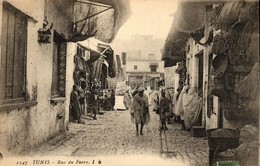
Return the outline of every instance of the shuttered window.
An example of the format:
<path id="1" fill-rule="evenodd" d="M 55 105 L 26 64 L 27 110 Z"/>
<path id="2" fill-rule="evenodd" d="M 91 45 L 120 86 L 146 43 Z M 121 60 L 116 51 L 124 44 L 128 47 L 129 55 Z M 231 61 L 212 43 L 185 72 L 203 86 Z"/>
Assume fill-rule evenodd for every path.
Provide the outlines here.
<path id="1" fill-rule="evenodd" d="M 66 51 L 67 49 L 65 40 L 56 32 L 54 34 L 53 59 L 53 64 L 52 83 L 52 97 L 65 97 L 66 75 Z"/>
<path id="2" fill-rule="evenodd" d="M 150 71 L 153 72 L 157 72 L 157 65 L 150 65 Z"/>
<path id="3" fill-rule="evenodd" d="M 2 13 L 2 26 L 1 39 L 0 70 L 0 100 L 9 100 L 14 99 L 21 100 L 25 100 L 26 82 L 26 65 L 27 43 L 27 16 L 13 7 L 8 4 L 4 3 Z"/>

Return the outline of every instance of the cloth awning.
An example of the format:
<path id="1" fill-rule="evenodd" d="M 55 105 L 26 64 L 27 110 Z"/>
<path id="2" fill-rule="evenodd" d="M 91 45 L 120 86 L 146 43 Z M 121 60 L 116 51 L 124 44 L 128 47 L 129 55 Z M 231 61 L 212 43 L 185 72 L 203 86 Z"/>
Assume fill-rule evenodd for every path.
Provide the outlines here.
<path id="1" fill-rule="evenodd" d="M 168 35 L 163 49 L 162 58 L 165 62 L 164 66 L 167 67 L 173 66 L 177 64 L 176 63 L 181 61 L 185 59 L 185 49 L 188 36 L 189 38 L 189 33 L 182 32 L 178 31 L 175 27 L 174 20 Z"/>
<path id="2" fill-rule="evenodd" d="M 113 40 L 117 32 L 122 25 L 126 22 L 129 17 L 131 13 L 130 7 L 129 0 L 76 0 L 74 7 L 74 11 L 73 30 L 72 35 L 69 41 L 82 41 L 87 39 L 91 37 L 94 37 L 104 42 L 109 43 Z"/>
<path id="3" fill-rule="evenodd" d="M 205 2 L 201 1 L 184 1 L 180 3 L 179 4 L 178 9 L 174 15 L 175 19 L 174 21 L 175 27 L 178 30 L 184 32 L 193 32 L 200 29 L 204 26 L 205 10 Z"/>
<path id="4" fill-rule="evenodd" d="M 112 48 L 108 45 L 104 44 L 100 44 L 100 42 L 97 46 L 99 52 L 100 51 L 101 54 L 104 55 L 104 59 L 107 61 L 108 65 L 108 75 L 112 78 L 116 76 L 116 72 L 114 67 L 113 69 L 114 59 L 114 52 Z"/>
<path id="5" fill-rule="evenodd" d="M 195 40 L 195 44 L 199 43 L 200 41 L 204 36 L 204 31 L 205 27 L 203 25 L 203 27 L 195 31 L 190 33 L 190 36 Z"/>
<path id="6" fill-rule="evenodd" d="M 115 25 L 115 32 L 117 32 L 122 25 L 128 20 L 131 14 L 131 12 L 129 0 L 91 0 L 91 1 L 108 5 L 112 6 L 114 8 L 116 20 Z"/>

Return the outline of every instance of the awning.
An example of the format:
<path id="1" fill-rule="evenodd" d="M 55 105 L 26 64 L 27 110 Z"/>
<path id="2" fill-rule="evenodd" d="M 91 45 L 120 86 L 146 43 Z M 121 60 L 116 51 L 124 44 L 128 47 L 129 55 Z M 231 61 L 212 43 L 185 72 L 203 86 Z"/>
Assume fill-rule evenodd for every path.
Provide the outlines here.
<path id="1" fill-rule="evenodd" d="M 176 29 L 183 32 L 193 32 L 197 30 L 202 28 L 204 26 L 205 8 L 205 2 L 201 1 L 184 1 L 180 3 L 179 4 L 178 8 L 174 16 L 175 20 L 174 19 Z"/>
<path id="2" fill-rule="evenodd" d="M 115 12 L 115 20 L 116 18 L 115 27 L 115 32 L 117 32 L 122 25 L 128 20 L 131 14 L 131 12 L 129 0 L 91 0 L 91 1 L 104 4 L 109 5 L 113 7 Z"/>
<path id="3" fill-rule="evenodd" d="M 114 68 L 113 69 L 114 57 L 114 52 L 110 46 L 105 44 L 100 44 L 100 42 L 97 46 L 98 50 L 100 51 L 103 56 L 104 54 L 104 58 L 107 62 L 109 64 L 108 69 L 108 75 L 112 78 L 116 76 L 116 72 Z"/>
<path id="4" fill-rule="evenodd" d="M 204 31 L 205 27 L 203 25 L 203 27 L 195 31 L 190 33 L 190 36 L 195 40 L 195 44 L 199 43 L 200 41 L 204 36 Z"/>
<path id="5" fill-rule="evenodd" d="M 174 25 L 174 20 L 172 26 L 168 35 L 163 49 L 162 58 L 165 62 L 165 67 L 168 67 L 176 65 L 176 63 L 181 61 L 185 59 L 185 50 L 187 39 L 189 36 L 189 34 L 187 33 L 181 32 L 177 30 L 176 29 Z"/>
<path id="6" fill-rule="evenodd" d="M 129 17 L 131 13 L 129 1 L 127 0 L 76 0 L 74 8 L 74 12 L 73 31 L 71 36 L 70 41 L 82 41 L 87 39 L 91 37 L 94 37 L 104 42 L 110 43 L 114 38 L 116 34 L 119 29 L 126 21 Z"/>
<path id="7" fill-rule="evenodd" d="M 170 67 L 174 66 L 179 62 L 183 61 L 185 58 L 181 57 L 169 57 L 171 58 L 166 58 L 164 61 L 164 67 Z"/>

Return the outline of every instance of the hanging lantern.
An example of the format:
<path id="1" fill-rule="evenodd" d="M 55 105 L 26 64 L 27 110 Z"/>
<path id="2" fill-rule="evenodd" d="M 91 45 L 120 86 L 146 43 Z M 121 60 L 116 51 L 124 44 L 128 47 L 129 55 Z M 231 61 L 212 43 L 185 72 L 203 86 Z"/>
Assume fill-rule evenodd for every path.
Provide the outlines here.
<path id="1" fill-rule="evenodd" d="M 51 30 L 49 29 L 44 28 L 40 28 L 38 31 L 38 42 L 43 43 L 51 43 Z"/>
<path id="2" fill-rule="evenodd" d="M 50 23 L 47 21 L 47 17 L 45 17 L 45 19 L 43 21 L 43 28 L 40 28 L 38 31 L 38 42 L 43 43 L 51 43 L 51 35 L 52 35 L 51 31 L 53 27 L 53 23 L 48 24 Z"/>

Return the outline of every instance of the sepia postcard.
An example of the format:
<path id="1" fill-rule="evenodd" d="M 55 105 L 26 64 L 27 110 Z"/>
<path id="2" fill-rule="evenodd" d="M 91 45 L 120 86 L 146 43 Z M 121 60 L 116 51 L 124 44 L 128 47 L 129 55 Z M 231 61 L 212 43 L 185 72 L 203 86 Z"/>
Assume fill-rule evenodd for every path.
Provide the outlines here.
<path id="1" fill-rule="evenodd" d="M 259 166 L 259 106 L 260 96 L 259 89 L 259 0 L 254 0 L 0 0 L 0 166 L 176 166 Z"/>

